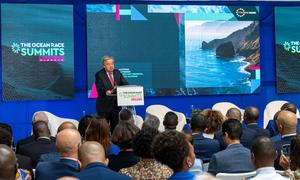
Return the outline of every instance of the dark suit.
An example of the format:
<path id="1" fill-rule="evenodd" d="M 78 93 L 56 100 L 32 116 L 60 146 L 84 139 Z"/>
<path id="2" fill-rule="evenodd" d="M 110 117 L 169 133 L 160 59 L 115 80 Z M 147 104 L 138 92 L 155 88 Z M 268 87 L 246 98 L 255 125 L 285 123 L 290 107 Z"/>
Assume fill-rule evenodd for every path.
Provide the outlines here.
<path id="1" fill-rule="evenodd" d="M 218 140 L 213 139 L 205 138 L 202 133 L 198 133 L 200 134 L 194 134 L 192 135 L 193 139 L 194 150 L 195 152 L 196 158 L 200 158 L 204 163 L 209 162 L 212 155 L 220 151 L 220 145 Z"/>
<path id="2" fill-rule="evenodd" d="M 138 163 L 140 159 L 140 158 L 133 153 L 133 151 L 120 151 L 118 155 L 112 155 L 108 156 L 109 160 L 109 162 L 108 167 L 113 170 L 118 172 L 120 169 L 130 167 Z"/>
<path id="3" fill-rule="evenodd" d="M 20 154 L 30 157 L 32 161 L 33 168 L 35 168 L 37 163 L 39 159 L 41 154 L 43 154 L 56 151 L 56 146 L 54 141 L 48 139 L 42 138 L 39 139 L 31 143 L 20 146 L 19 153 Z"/>
<path id="4" fill-rule="evenodd" d="M 251 144 L 252 142 L 256 137 L 256 131 L 252 129 L 247 128 L 243 128 L 242 130 L 241 143 L 243 146 L 249 149 L 251 148 Z M 223 140 L 223 135 L 222 131 L 218 131 L 213 138 L 218 140 L 220 144 L 220 149 L 222 150 L 226 149 L 226 145 Z"/>
<path id="5" fill-rule="evenodd" d="M 36 180 L 55 180 L 61 177 L 66 176 L 74 176 L 74 174 L 78 173 L 80 168 L 78 162 L 73 160 L 67 159 L 60 159 L 60 161 L 56 162 L 39 162 L 36 168 Z"/>
<path id="6" fill-rule="evenodd" d="M 26 169 L 30 171 L 32 170 L 32 162 L 30 158 L 31 157 L 23 156 L 25 155 L 16 154 L 17 159 L 18 163 L 18 168 L 25 169 Z"/>
<path id="7" fill-rule="evenodd" d="M 19 149 L 21 145 L 22 147 L 22 145 L 31 143 L 35 141 L 35 139 L 34 135 L 30 135 L 32 136 L 29 136 L 25 138 L 18 141 L 16 147 L 16 153 L 19 153 Z M 51 140 L 55 142 L 56 138 L 51 136 L 51 138 L 50 136 Z"/>
<path id="8" fill-rule="evenodd" d="M 254 124 L 249 124 L 248 123 L 247 128 L 252 129 L 256 131 L 256 137 L 260 137 L 264 136 L 266 137 L 270 137 L 270 132 L 268 130 L 260 128 L 257 124 L 253 123 Z"/>
<path id="9" fill-rule="evenodd" d="M 117 97 L 115 96 L 107 96 L 106 93 L 108 90 L 112 90 L 113 86 L 110 81 L 108 76 L 107 73 L 104 68 L 102 70 L 98 71 L 95 75 L 96 86 L 98 94 L 98 97 L 96 101 L 96 110 L 99 116 L 102 116 L 106 118 L 110 123 L 112 130 L 111 128 L 112 131 L 118 122 L 118 114 L 121 108 L 117 106 Z M 126 81 L 119 70 L 114 69 L 113 73 L 113 77 L 115 86 L 120 86 L 129 84 Z"/>
<path id="10" fill-rule="evenodd" d="M 287 144 L 291 144 L 291 140 L 293 136 L 289 136 L 282 138 L 278 141 L 276 141 L 274 142 L 276 146 L 277 156 L 276 161 L 275 159 L 275 163 L 274 165 L 275 169 L 279 170 L 283 170 L 281 166 L 279 164 L 279 159 L 281 154 L 282 146 L 282 145 Z"/>
<path id="11" fill-rule="evenodd" d="M 215 175 L 218 173 L 238 173 L 254 171 L 255 169 L 254 165 L 252 163 L 250 150 L 244 147 L 240 144 L 234 144 L 230 145 L 224 150 L 217 153 L 212 156 L 208 169 L 208 172 L 213 174 Z"/>
<path id="12" fill-rule="evenodd" d="M 95 180 L 93 179 L 106 180 L 127 180 L 131 179 L 130 177 L 123 175 L 113 171 L 108 168 L 102 163 L 98 162 L 100 163 L 94 162 L 96 163 L 91 163 L 86 166 L 81 172 L 76 175 L 77 178 L 81 180 Z"/>

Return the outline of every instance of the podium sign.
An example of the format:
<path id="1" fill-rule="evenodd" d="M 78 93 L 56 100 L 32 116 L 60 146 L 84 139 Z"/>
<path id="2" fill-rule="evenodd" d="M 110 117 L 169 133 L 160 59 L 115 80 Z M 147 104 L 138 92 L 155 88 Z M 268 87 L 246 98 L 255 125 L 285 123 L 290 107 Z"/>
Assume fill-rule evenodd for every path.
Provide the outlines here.
<path id="1" fill-rule="evenodd" d="M 138 86 L 128 85 L 126 86 L 118 86 L 117 89 L 117 100 L 118 106 L 133 106 L 144 105 L 144 93 L 143 88 L 142 86 Z"/>

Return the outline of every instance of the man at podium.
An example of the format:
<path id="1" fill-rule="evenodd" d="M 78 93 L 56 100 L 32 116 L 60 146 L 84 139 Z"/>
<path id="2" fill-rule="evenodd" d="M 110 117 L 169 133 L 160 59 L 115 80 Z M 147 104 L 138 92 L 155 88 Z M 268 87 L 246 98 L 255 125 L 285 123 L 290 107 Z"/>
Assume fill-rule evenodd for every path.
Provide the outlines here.
<path id="1" fill-rule="evenodd" d="M 121 107 L 118 107 L 117 102 L 116 90 L 117 86 L 127 85 L 128 83 L 124 78 L 119 70 L 115 69 L 114 66 L 114 58 L 111 56 L 103 56 L 102 58 L 102 62 L 103 68 L 95 74 L 95 82 L 98 94 L 98 96 L 96 102 L 96 108 L 98 116 L 104 117 L 106 118 L 109 123 L 110 121 L 111 132 L 114 129 L 118 122 L 118 116 L 119 112 L 121 109 Z"/>

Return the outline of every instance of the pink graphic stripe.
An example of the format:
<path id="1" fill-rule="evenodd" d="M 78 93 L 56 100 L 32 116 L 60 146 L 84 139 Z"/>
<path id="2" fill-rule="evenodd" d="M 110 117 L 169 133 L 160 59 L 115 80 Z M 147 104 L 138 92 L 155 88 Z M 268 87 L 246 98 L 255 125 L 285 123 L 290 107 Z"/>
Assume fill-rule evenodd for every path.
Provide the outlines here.
<path id="1" fill-rule="evenodd" d="M 92 87 L 89 98 L 97 98 L 98 96 L 98 95 L 95 83 L 92 85 Z"/>
<path id="2" fill-rule="evenodd" d="M 120 21 L 120 5 L 118 4 L 116 4 L 116 21 Z"/>
<path id="3" fill-rule="evenodd" d="M 250 66 L 249 69 L 252 70 L 259 70 L 260 68 L 260 66 Z"/>
<path id="4" fill-rule="evenodd" d="M 40 62 L 60 62 L 64 61 L 64 56 L 40 56 L 39 59 Z"/>

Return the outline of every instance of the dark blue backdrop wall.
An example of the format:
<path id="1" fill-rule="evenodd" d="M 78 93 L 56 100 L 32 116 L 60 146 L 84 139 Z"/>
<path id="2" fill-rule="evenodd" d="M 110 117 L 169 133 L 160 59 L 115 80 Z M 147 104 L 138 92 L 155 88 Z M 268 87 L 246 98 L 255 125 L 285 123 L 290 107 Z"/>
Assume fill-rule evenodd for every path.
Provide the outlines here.
<path id="1" fill-rule="evenodd" d="M 73 0 L 75 1 L 67 0 L 0 0 L 1 3 L 20 3 L 53 4 L 74 4 L 74 44 L 75 52 L 74 56 L 75 62 L 75 95 L 73 100 L 29 101 L 7 102 L 0 101 L 0 122 L 6 122 L 13 126 L 15 141 L 30 134 L 31 130 L 31 119 L 34 112 L 41 110 L 45 110 L 62 117 L 80 119 L 84 112 L 88 114 L 95 114 L 95 100 L 87 98 L 87 81 L 86 34 L 86 20 L 85 5 L 89 3 L 133 3 L 182 4 L 199 4 L 203 5 L 207 4 L 216 5 L 256 5 L 260 6 L 261 50 L 261 91 L 259 94 L 243 95 L 214 95 L 196 96 L 174 97 L 145 97 L 145 106 L 136 107 L 137 114 L 144 116 L 146 107 L 152 104 L 163 104 L 177 111 L 181 111 L 185 114 L 190 114 L 191 108 L 191 104 L 198 108 L 208 108 L 220 101 L 228 101 L 233 103 L 242 108 L 252 105 L 259 107 L 262 114 L 267 103 L 274 100 L 286 100 L 294 103 L 300 108 L 300 93 L 286 94 L 276 94 L 275 52 L 274 47 L 275 40 L 274 33 L 274 6 L 300 6 L 300 2 L 248 2 L 244 1 L 236 2 L 229 2 L 223 1 L 213 2 L 203 1 L 199 2 L 195 1 L 159 1 L 117 1 Z M 260 124 L 262 124 L 262 116 L 260 118 Z"/>

